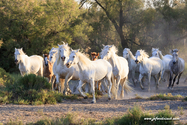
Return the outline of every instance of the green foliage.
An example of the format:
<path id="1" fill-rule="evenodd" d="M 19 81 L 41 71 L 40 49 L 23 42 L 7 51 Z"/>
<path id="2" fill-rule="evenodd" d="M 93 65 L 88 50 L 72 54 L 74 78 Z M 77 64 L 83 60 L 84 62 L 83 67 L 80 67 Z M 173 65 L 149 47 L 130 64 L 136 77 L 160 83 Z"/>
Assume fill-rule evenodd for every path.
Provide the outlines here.
<path id="1" fill-rule="evenodd" d="M 183 99 L 184 97 L 180 95 L 176 95 L 174 96 L 170 93 L 166 93 L 168 94 L 157 94 L 150 97 L 148 98 L 151 100 L 174 100 Z"/>
<path id="2" fill-rule="evenodd" d="M 77 42 L 81 41 L 84 43 L 88 42 L 88 36 L 92 29 L 86 22 L 87 21 L 82 20 L 82 13 L 84 13 L 84 9 L 80 10 L 78 6 L 78 3 L 73 0 L 44 0 L 40 1 L 36 0 L 7 0 L 0 2 L 0 14 L 1 18 L 0 21 L 1 25 L 0 36 L 1 44 L 0 53 L 1 53 L 0 58 L 1 62 L 0 66 L 4 68 L 5 70 L 10 72 L 14 72 L 18 71 L 14 63 L 14 47 L 19 48 L 23 47 L 24 51 L 27 55 L 41 55 L 44 53 L 48 53 L 52 46 L 56 45 L 62 41 L 64 41 L 75 46 L 82 47 Z"/>

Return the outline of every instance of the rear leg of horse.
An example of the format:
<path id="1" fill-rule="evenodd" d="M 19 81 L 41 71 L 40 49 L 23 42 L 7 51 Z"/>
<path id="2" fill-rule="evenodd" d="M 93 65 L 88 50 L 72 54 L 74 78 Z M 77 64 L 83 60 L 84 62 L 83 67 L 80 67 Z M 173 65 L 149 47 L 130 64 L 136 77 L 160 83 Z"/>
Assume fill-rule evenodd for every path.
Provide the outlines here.
<path id="1" fill-rule="evenodd" d="M 178 77 L 178 80 L 176 84 L 178 85 L 179 84 L 179 80 L 183 72 L 181 72 Z"/>
<path id="2" fill-rule="evenodd" d="M 54 87 L 55 79 L 55 75 L 53 75 L 52 78 L 51 82 L 52 88 L 53 92 L 54 91 Z"/>
<path id="3" fill-rule="evenodd" d="M 59 90 L 62 94 L 65 88 L 64 86 L 65 80 L 66 79 L 60 78 L 60 83 L 58 85 L 60 86 L 60 90 Z"/>
<path id="4" fill-rule="evenodd" d="M 131 75 L 134 86 L 136 86 L 135 77 L 135 70 L 133 70 L 132 73 L 132 75 Z"/>
<path id="5" fill-rule="evenodd" d="M 161 79 L 162 73 L 164 72 L 159 72 L 158 76 L 157 74 L 157 78 L 156 81 L 157 79 L 156 85 L 156 89 L 158 89 L 159 83 Z"/>
<path id="6" fill-rule="evenodd" d="M 107 83 L 108 87 L 107 85 L 108 91 L 108 99 L 111 100 L 111 92 L 112 84 L 110 76 L 107 76 L 105 80 L 105 84 L 107 81 L 108 85 Z"/>

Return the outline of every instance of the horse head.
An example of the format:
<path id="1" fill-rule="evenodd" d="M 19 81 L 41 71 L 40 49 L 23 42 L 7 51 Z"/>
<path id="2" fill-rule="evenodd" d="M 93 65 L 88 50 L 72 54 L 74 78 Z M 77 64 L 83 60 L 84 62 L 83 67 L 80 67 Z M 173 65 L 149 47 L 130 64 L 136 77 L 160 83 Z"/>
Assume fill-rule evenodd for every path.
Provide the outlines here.
<path id="1" fill-rule="evenodd" d="M 178 54 L 178 49 L 174 49 L 172 50 L 171 50 L 170 54 L 171 52 L 173 58 L 172 61 L 173 59 L 173 64 L 176 64 L 178 61 L 178 57 L 179 59 Z"/>
<path id="2" fill-rule="evenodd" d="M 135 55 L 136 60 L 135 61 L 137 64 L 142 62 L 144 58 L 148 58 L 149 57 L 147 53 L 143 50 L 137 50 L 136 54 Z"/>
<path id="3" fill-rule="evenodd" d="M 24 53 L 21 47 L 20 49 L 15 48 L 14 57 L 15 55 L 15 63 L 18 64 L 19 64 L 22 59 L 21 55 L 25 54 Z"/>
<path id="4" fill-rule="evenodd" d="M 67 57 L 69 57 L 70 51 L 70 47 L 68 46 L 69 45 L 64 43 L 63 45 L 58 45 L 59 49 L 58 47 L 58 53 L 59 57 L 58 58 L 62 60 L 64 62 L 65 62 Z"/>
<path id="5" fill-rule="evenodd" d="M 98 58 L 99 54 L 100 53 L 92 52 L 91 51 L 91 56 L 93 61 L 94 61 Z"/>
<path id="6" fill-rule="evenodd" d="M 159 53 L 158 55 L 159 48 L 152 48 L 152 57 L 159 57 Z"/>
<path id="7" fill-rule="evenodd" d="M 109 60 L 107 59 L 111 58 L 112 54 L 118 53 L 116 52 L 118 51 L 117 48 L 113 45 L 108 45 L 104 46 L 104 48 L 102 50 L 101 55 L 101 59 Z"/>
<path id="8" fill-rule="evenodd" d="M 130 49 L 129 48 L 125 48 L 123 51 L 123 57 L 127 59 L 129 58 L 129 53 Z"/>
<path id="9" fill-rule="evenodd" d="M 43 54 L 45 66 L 48 66 L 49 56 L 48 54 Z"/>
<path id="10" fill-rule="evenodd" d="M 50 50 L 49 55 L 49 60 L 52 64 L 53 63 L 56 61 L 56 58 L 54 58 L 58 52 L 58 48 L 54 48 L 54 47 Z"/>
<path id="11" fill-rule="evenodd" d="M 70 54 L 69 58 L 66 64 L 66 67 L 69 68 L 74 65 L 78 63 L 78 59 L 77 54 L 79 52 L 79 48 L 78 50 L 72 50 Z"/>

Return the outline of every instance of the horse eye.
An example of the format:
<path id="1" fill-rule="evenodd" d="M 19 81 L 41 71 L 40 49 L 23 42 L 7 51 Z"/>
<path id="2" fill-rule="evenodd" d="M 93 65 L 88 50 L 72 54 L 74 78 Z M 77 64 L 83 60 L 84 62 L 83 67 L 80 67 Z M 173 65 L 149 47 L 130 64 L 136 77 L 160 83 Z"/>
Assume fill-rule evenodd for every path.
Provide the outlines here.
<path id="1" fill-rule="evenodd" d="M 75 58 L 75 56 L 72 57 Z"/>

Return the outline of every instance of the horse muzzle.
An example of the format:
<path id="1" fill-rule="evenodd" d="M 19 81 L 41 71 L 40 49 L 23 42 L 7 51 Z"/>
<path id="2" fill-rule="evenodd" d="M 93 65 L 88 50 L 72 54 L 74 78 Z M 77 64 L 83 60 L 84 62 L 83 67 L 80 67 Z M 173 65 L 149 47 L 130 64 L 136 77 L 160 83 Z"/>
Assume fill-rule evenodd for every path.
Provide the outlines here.
<path id="1" fill-rule="evenodd" d="M 137 60 L 135 60 L 135 63 L 138 64 L 140 62 Z"/>
<path id="2" fill-rule="evenodd" d="M 18 60 L 17 59 L 14 61 L 17 65 L 18 64 Z"/>
<path id="3" fill-rule="evenodd" d="M 62 58 L 61 56 L 62 61 L 65 61 L 65 57 L 66 58 L 64 55 Z"/>
<path id="4" fill-rule="evenodd" d="M 66 67 L 69 68 L 70 68 L 71 64 L 70 66 L 70 63 L 66 63 Z"/>
<path id="5" fill-rule="evenodd" d="M 48 63 L 45 63 L 45 66 L 48 66 Z"/>
<path id="6" fill-rule="evenodd" d="M 173 60 L 173 64 L 176 64 L 175 60 L 174 62 Z"/>

